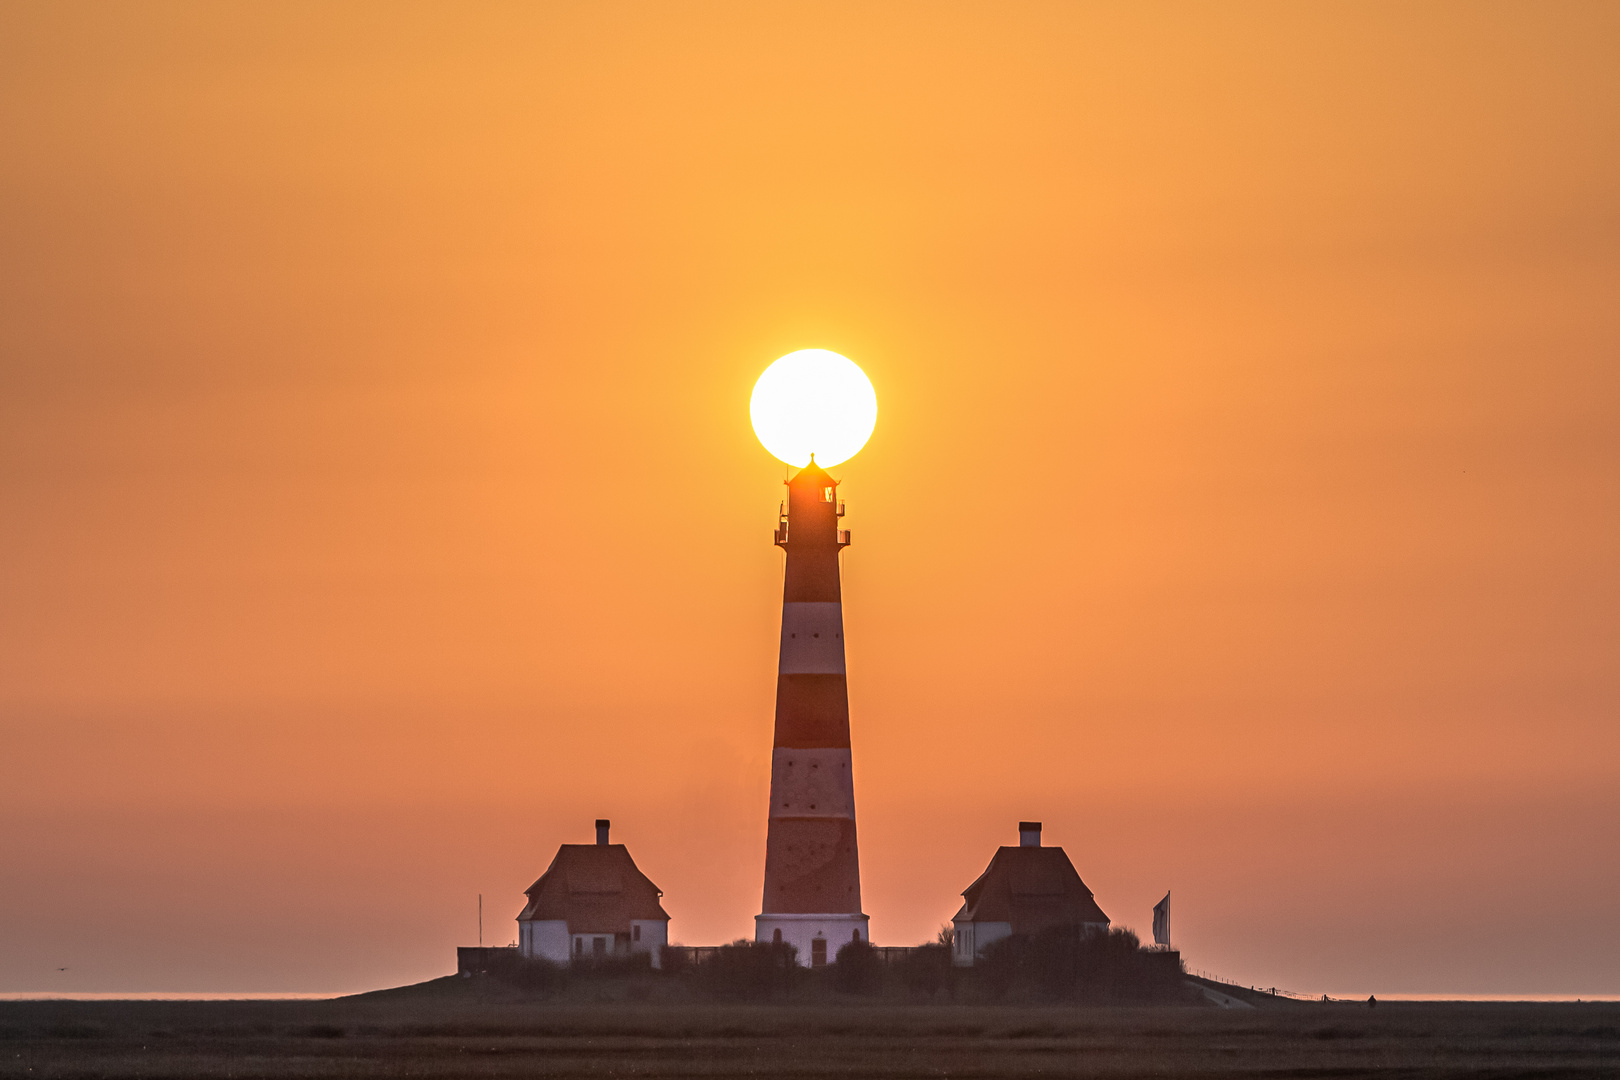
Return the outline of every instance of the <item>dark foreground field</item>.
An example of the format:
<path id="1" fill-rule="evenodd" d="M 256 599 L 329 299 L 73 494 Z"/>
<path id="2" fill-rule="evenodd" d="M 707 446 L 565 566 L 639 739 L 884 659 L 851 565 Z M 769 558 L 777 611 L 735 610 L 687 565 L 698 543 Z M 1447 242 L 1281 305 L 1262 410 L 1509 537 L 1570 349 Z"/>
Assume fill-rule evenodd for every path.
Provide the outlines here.
<path id="1" fill-rule="evenodd" d="M 0 1077 L 730 1077 L 1313 1076 L 1620 1076 L 1620 1004 L 1382 1004 L 1293 1003 L 1239 1012 L 1205 1008 L 1078 1008 L 1005 1006 L 589 1004 L 534 1003 L 454 992 L 438 995 L 401 993 L 319 1002 L 0 1002 Z"/>

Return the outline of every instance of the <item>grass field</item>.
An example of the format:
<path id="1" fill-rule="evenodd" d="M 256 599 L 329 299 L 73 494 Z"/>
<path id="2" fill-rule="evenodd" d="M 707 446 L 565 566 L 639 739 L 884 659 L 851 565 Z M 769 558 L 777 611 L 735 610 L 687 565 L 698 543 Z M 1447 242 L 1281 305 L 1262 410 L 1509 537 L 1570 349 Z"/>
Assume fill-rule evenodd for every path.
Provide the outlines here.
<path id="1" fill-rule="evenodd" d="M 448 982 L 331 1001 L 219 1002 L 0 1002 L 0 1077 L 786 1077 L 1289 1076 L 1620 1077 L 1620 1004 L 1484 1004 L 1383 1002 L 1376 1009 L 1341 1003 L 1289 1003 L 1238 1012 L 1194 1007 L 1102 1008 L 863 1004 L 855 1001 L 818 1005 L 711 1005 L 647 1002 L 558 1003 L 528 1001 L 507 992 Z"/>

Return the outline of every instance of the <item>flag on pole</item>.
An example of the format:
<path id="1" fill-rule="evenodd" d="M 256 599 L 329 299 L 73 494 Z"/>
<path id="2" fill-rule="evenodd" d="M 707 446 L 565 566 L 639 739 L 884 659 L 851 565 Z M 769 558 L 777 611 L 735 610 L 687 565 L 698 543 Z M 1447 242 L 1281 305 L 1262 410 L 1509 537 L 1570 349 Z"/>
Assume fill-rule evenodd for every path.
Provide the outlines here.
<path id="1" fill-rule="evenodd" d="M 1166 896 L 1153 908 L 1153 918 L 1152 931 L 1155 944 L 1168 946 L 1170 942 L 1170 894 L 1167 890 Z"/>

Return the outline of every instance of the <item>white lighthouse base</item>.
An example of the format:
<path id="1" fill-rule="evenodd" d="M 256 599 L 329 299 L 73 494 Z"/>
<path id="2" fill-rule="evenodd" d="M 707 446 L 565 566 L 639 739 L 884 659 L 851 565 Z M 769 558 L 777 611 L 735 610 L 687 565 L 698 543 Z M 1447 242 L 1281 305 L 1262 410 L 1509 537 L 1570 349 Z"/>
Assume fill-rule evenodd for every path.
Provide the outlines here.
<path id="1" fill-rule="evenodd" d="M 820 966 L 833 963 L 839 949 L 853 940 L 869 942 L 868 929 L 868 916 L 864 914 L 761 914 L 756 917 L 756 942 L 765 943 L 780 941 L 794 946 L 798 949 L 797 961 L 802 966 Z"/>

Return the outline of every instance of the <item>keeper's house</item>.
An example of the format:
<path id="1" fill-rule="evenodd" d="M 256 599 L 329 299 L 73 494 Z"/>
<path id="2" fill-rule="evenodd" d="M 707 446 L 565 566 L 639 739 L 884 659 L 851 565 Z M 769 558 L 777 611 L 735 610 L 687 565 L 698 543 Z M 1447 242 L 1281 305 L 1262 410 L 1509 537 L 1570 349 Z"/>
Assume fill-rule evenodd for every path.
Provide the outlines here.
<path id="1" fill-rule="evenodd" d="M 604 958 L 648 951 L 654 967 L 660 966 L 662 947 L 667 944 L 669 916 L 660 906 L 661 890 L 638 870 L 625 845 L 608 843 L 610 821 L 596 820 L 596 844 L 562 844 L 546 872 L 526 891 L 528 902 L 519 916 L 519 956 L 565 964 L 572 959 Z"/>
<path id="2" fill-rule="evenodd" d="M 1041 847 L 1041 822 L 1020 822 L 1020 846 L 999 846 L 986 871 L 963 892 L 964 904 L 954 918 L 953 962 L 958 966 L 971 966 L 993 942 L 1016 934 L 1031 934 L 1054 927 L 1071 926 L 1106 933 L 1111 925 L 1061 847 Z"/>

